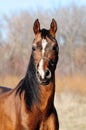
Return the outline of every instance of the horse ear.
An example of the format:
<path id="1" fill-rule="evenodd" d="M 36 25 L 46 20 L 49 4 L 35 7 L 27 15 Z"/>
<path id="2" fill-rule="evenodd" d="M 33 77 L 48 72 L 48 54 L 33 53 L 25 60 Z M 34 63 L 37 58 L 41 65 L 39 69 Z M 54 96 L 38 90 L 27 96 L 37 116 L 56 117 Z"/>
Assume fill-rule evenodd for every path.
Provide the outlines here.
<path id="1" fill-rule="evenodd" d="M 35 34 L 39 33 L 40 29 L 40 24 L 38 19 L 35 20 L 37 21 L 35 21 L 33 26 L 33 30 Z"/>
<path id="2" fill-rule="evenodd" d="M 50 33 L 54 38 L 55 36 L 55 34 L 57 30 L 57 24 L 55 20 L 53 18 L 52 21 L 50 25 Z"/>

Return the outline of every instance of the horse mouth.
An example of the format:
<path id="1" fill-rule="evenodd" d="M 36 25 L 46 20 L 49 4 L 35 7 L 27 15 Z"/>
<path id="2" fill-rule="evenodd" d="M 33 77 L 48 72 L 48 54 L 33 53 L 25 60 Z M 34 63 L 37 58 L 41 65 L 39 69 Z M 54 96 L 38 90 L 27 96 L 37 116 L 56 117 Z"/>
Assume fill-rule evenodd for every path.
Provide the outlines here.
<path id="1" fill-rule="evenodd" d="M 38 75 L 37 77 L 38 81 L 39 84 L 44 85 L 48 85 L 50 82 L 51 78 L 47 79 L 46 78 L 44 79 L 40 78 L 42 77 Z"/>
<path id="2" fill-rule="evenodd" d="M 48 85 L 50 81 L 39 81 L 40 86 L 41 85 L 45 85 L 44 86 Z"/>
<path id="3" fill-rule="evenodd" d="M 50 81 L 51 80 L 46 80 L 44 81 L 40 81 L 40 84 L 43 85 L 48 85 Z"/>

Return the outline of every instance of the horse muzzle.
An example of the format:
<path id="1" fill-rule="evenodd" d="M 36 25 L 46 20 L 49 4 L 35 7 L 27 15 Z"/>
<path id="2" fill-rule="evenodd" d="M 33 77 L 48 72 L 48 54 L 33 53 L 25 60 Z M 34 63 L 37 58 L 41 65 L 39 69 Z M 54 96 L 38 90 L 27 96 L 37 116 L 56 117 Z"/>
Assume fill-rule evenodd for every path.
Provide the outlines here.
<path id="1" fill-rule="evenodd" d="M 43 71 L 44 72 L 37 70 L 37 74 L 38 82 L 41 84 L 45 85 L 49 84 L 49 83 L 51 79 L 51 72 L 48 68 L 47 70 Z"/>

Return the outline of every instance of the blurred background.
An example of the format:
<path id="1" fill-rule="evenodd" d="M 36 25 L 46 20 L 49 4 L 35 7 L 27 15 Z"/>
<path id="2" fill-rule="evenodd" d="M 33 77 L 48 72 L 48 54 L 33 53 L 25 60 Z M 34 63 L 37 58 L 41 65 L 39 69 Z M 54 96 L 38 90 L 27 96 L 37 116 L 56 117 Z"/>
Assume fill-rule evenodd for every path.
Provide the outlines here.
<path id="1" fill-rule="evenodd" d="M 86 130 L 86 0 L 31 0 L 33 1 L 25 0 L 1 0 L 0 3 L 0 85 L 7 86 L 14 88 L 18 83 L 21 78 L 24 77 L 29 61 L 29 56 L 30 58 L 32 44 L 34 37 L 33 29 L 33 25 L 34 21 L 38 18 L 40 22 L 41 26 L 41 28 L 45 28 L 49 29 L 52 18 L 53 18 L 57 21 L 58 29 L 56 36 L 59 46 L 59 59 L 56 71 L 56 89 L 55 104 L 57 109 L 60 122 L 60 130 Z"/>

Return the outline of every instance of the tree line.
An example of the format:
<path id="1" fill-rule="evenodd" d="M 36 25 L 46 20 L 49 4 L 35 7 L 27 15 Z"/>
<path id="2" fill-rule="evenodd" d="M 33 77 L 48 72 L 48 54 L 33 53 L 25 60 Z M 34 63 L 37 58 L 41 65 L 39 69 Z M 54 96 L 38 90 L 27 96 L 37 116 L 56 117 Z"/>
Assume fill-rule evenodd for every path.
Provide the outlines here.
<path id="1" fill-rule="evenodd" d="M 31 52 L 32 43 L 34 38 L 33 27 L 34 20 L 38 17 L 42 28 L 44 27 L 48 29 L 49 29 L 52 18 L 53 18 L 57 21 L 58 29 L 56 36 L 59 46 L 59 60 L 57 70 L 57 74 L 61 76 L 69 75 L 78 74 L 86 75 L 86 22 L 86 12 L 85 7 L 78 7 L 74 6 L 70 8 L 63 8 L 57 9 L 56 8 L 54 12 L 48 12 L 50 11 L 44 12 L 38 10 L 38 12 L 31 14 L 30 12 L 26 11 L 21 11 L 21 12 L 8 15 L 4 14 L 0 21 L 0 75 L 18 75 L 16 76 L 24 75 L 25 71 L 26 71 L 29 60 L 29 59 Z"/>

